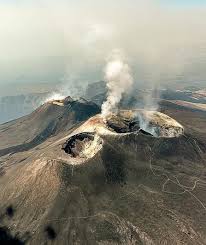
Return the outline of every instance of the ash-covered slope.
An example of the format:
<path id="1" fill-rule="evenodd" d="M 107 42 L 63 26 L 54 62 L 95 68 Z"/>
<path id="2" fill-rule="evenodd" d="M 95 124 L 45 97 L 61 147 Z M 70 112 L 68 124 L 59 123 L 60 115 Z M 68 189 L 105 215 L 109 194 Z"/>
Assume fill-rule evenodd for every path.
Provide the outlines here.
<path id="1" fill-rule="evenodd" d="M 185 133 L 177 137 L 155 137 L 136 130 L 124 132 L 118 132 L 98 116 L 91 118 L 78 128 L 55 135 L 41 144 L 37 148 L 3 157 L 2 170 L 0 180 L 0 211 L 1 217 L 0 226 L 9 228 L 10 235 L 28 244 L 125 244 L 206 244 L 206 228 L 205 224 L 206 212 L 206 198 L 205 191 L 206 175 L 204 158 L 205 154 L 205 143 L 199 138 L 195 128 L 188 121 L 186 126 L 181 119 L 181 114 L 175 114 L 177 111 L 170 111 L 184 127 Z M 123 120 L 115 120 L 115 125 L 127 125 L 128 117 Z M 65 152 L 65 145 L 70 144 L 73 154 L 69 150 Z M 199 114 L 193 114 L 196 121 L 200 118 Z"/>
<path id="2" fill-rule="evenodd" d="M 39 144 L 52 135 L 60 132 L 69 129 L 76 124 L 85 120 L 91 116 L 96 114 L 100 112 L 100 108 L 95 104 L 82 99 L 75 100 L 70 97 L 68 97 L 61 101 L 54 101 L 48 102 L 44 104 L 32 113 L 27 116 L 21 118 L 4 124 L 0 125 L 0 156 L 10 153 L 27 150 Z"/>

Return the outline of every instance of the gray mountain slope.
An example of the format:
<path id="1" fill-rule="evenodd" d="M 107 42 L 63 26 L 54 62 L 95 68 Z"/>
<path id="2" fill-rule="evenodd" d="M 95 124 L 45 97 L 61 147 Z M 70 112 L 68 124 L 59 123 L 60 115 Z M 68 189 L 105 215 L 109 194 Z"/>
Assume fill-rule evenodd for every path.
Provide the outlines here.
<path id="1" fill-rule="evenodd" d="M 180 112 L 172 108 L 165 108 L 165 112 L 176 119 L 185 126 L 185 135 L 171 139 L 157 138 L 147 135 L 140 134 L 114 135 L 102 135 L 104 142 L 102 148 L 95 156 L 80 163 L 76 159 L 71 157 L 62 150 L 62 145 L 75 129 L 68 129 L 50 137 L 36 147 L 10 155 L 1 156 L 0 199 L 0 221 L 1 227 L 7 227 L 12 236 L 18 236 L 21 241 L 30 244 L 145 244 L 206 244 L 206 228 L 205 224 L 206 212 L 206 187 L 205 153 L 206 147 L 205 141 L 206 135 L 205 129 L 200 126 L 206 123 L 206 119 L 203 114 L 188 111 Z"/>

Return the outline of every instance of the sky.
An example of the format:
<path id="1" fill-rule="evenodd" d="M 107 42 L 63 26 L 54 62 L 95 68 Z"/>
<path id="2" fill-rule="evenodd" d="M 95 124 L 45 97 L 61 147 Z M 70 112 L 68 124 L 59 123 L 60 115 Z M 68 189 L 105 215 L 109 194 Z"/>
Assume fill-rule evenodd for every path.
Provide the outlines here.
<path id="1" fill-rule="evenodd" d="M 4 84 L 25 82 L 30 83 L 62 81 L 66 83 L 73 83 L 77 81 L 81 83 L 92 82 L 103 79 L 103 72 L 105 64 L 107 58 L 114 49 L 121 50 L 132 69 L 136 83 L 145 81 L 149 83 L 160 82 L 168 83 L 177 79 L 188 81 L 206 81 L 206 34 L 205 30 L 206 22 L 206 0 L 107 0 L 103 1 L 91 0 L 35 0 L 4 0 L 0 0 L 0 85 Z"/>
<path id="2" fill-rule="evenodd" d="M 191 6 L 193 7 L 202 6 L 206 5 L 206 1 L 204 0 L 160 0 L 161 2 L 161 4 L 167 4 L 171 6 L 182 7 L 191 7 Z"/>
<path id="3" fill-rule="evenodd" d="M 191 6 L 205 5 L 205 0 L 159 0 L 161 4 L 165 4 L 183 6 L 189 6 L 193 5 Z M 23 3 L 27 3 L 29 2 L 31 3 L 35 1 L 33 0 L 1 0 L 1 4 L 18 4 L 18 5 Z M 37 0 L 35 2 L 41 2 L 43 1 L 39 1 Z M 80 0 L 75 0 L 78 2 L 80 2 Z"/>

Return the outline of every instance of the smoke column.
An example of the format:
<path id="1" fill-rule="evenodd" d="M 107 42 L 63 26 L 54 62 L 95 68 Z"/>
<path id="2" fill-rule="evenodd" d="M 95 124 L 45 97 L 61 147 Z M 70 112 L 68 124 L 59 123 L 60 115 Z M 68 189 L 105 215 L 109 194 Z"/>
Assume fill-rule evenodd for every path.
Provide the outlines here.
<path id="1" fill-rule="evenodd" d="M 123 93 L 128 92 L 131 88 L 133 84 L 133 78 L 130 71 L 130 67 L 128 65 L 124 60 L 122 55 L 120 51 L 116 50 L 114 51 L 113 51 L 111 56 L 108 61 L 105 70 L 105 75 L 106 85 L 108 89 L 107 100 L 103 103 L 102 108 L 102 117 L 104 118 L 110 114 L 111 113 L 117 113 L 118 107 L 118 105 L 122 97 Z"/>

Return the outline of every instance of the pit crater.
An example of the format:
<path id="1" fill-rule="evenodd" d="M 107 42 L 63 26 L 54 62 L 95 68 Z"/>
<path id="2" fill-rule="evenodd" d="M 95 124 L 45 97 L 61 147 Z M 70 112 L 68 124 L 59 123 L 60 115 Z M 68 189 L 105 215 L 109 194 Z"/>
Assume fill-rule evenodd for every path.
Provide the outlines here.
<path id="1" fill-rule="evenodd" d="M 80 133 L 73 135 L 63 144 L 62 149 L 73 158 L 80 158 L 87 159 L 91 158 L 97 154 L 101 149 L 103 144 L 103 140 L 100 136 L 95 133 L 91 132 L 84 132 Z"/>

